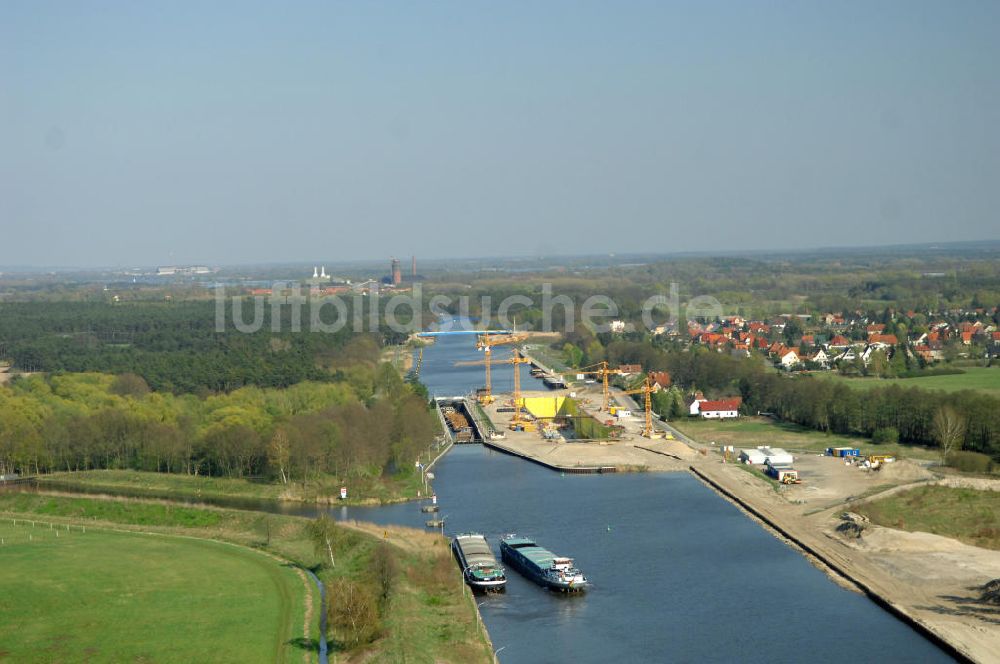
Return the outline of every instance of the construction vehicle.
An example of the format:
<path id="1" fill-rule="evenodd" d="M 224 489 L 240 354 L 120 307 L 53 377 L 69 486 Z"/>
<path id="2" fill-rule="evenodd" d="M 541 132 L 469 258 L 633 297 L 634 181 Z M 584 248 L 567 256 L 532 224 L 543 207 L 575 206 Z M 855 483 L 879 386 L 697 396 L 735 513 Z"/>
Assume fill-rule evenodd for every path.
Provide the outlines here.
<path id="1" fill-rule="evenodd" d="M 491 404 L 495 399 L 492 394 L 491 377 L 491 363 L 492 348 L 496 346 L 502 345 L 519 343 L 527 338 L 527 335 L 515 333 L 498 335 L 494 334 L 482 334 L 477 337 L 477 349 L 484 351 L 485 375 L 485 389 L 479 394 L 478 399 L 481 404 Z"/>
<path id="2" fill-rule="evenodd" d="M 866 460 L 870 468 L 877 469 L 886 463 L 895 461 L 895 456 L 891 455 L 879 455 L 873 454 L 867 456 Z"/>
<path id="3" fill-rule="evenodd" d="M 608 411 L 609 407 L 609 384 L 608 377 L 612 375 L 623 375 L 622 371 L 618 369 L 610 369 L 606 360 L 599 363 L 585 367 L 579 373 L 586 375 L 593 375 L 601 378 L 603 390 L 603 398 L 601 411 Z"/>
<path id="4" fill-rule="evenodd" d="M 645 423 L 642 433 L 643 437 L 652 438 L 653 436 L 651 396 L 654 390 L 650 376 L 647 374 L 644 380 L 642 387 L 637 389 L 624 392 L 629 395 L 642 393 L 644 397 Z"/>

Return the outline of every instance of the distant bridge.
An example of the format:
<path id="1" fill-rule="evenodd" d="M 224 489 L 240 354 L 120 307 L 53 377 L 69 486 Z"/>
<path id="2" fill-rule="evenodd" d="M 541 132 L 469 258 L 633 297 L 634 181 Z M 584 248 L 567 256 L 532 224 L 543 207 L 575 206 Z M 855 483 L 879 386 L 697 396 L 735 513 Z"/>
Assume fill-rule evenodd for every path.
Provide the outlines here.
<path id="1" fill-rule="evenodd" d="M 416 337 L 431 337 L 446 336 L 469 335 L 489 335 L 512 334 L 513 330 L 501 329 L 495 330 L 462 330 L 425 332 L 417 333 Z"/>

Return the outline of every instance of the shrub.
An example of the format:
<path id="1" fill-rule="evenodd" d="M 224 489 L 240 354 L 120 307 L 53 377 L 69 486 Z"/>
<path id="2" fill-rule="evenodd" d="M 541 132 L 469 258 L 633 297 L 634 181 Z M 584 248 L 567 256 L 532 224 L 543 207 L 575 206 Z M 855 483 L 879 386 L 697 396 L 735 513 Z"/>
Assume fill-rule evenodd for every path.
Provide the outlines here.
<path id="1" fill-rule="evenodd" d="M 399 572 L 399 565 L 395 553 L 390 545 L 383 540 L 377 545 L 372 557 L 372 568 L 379 591 L 379 606 L 384 611 L 392 594 L 396 577 Z"/>
<path id="2" fill-rule="evenodd" d="M 993 461 L 989 455 L 968 451 L 954 451 L 947 455 L 946 464 L 963 472 L 978 473 L 986 474 L 990 473 L 993 467 Z"/>
<path id="3" fill-rule="evenodd" d="M 326 608 L 328 625 L 333 631 L 337 640 L 349 648 L 371 641 L 377 636 L 381 628 L 377 605 L 378 599 L 375 591 L 367 585 L 345 579 L 339 579 L 327 584 L 327 604 Z"/>
<path id="4" fill-rule="evenodd" d="M 872 441 L 875 444 L 894 444 L 898 442 L 899 437 L 899 433 L 897 429 L 893 427 L 878 428 L 873 432 Z"/>

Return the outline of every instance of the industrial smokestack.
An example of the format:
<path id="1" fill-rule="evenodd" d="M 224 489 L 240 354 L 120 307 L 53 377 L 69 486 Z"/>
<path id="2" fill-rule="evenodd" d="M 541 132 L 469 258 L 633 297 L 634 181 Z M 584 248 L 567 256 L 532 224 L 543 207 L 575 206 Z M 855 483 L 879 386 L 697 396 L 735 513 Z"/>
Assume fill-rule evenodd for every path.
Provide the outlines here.
<path id="1" fill-rule="evenodd" d="M 417 275 L 417 270 L 416 259 L 415 254 L 413 257 L 412 255 L 411 272 L 411 277 L 415 279 Z"/>
<path id="2" fill-rule="evenodd" d="M 392 258 L 391 263 L 391 280 L 393 285 L 400 285 L 402 280 L 401 275 L 400 261 L 396 258 Z"/>

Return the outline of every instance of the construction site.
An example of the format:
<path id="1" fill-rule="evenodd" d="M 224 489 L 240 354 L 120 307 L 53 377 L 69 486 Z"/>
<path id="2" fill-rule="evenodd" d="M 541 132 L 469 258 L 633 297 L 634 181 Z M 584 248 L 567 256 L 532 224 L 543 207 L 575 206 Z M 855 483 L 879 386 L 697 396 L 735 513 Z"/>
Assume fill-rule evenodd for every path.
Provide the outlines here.
<path id="1" fill-rule="evenodd" d="M 981 628 L 993 615 L 975 603 L 974 590 L 1000 574 L 996 552 L 927 533 L 911 533 L 875 525 L 859 514 L 867 502 L 916 487 L 948 483 L 923 464 L 881 453 L 863 453 L 858 445 L 842 445 L 808 451 L 780 447 L 781 437 L 753 439 L 737 431 L 729 437 L 689 438 L 690 425 L 662 422 L 651 410 L 651 395 L 658 389 L 651 374 L 610 367 L 605 363 L 559 373 L 546 365 L 537 349 L 522 334 L 499 330 L 475 335 L 480 358 L 459 360 L 450 365 L 464 367 L 480 386 L 467 394 L 436 399 L 444 431 L 453 443 L 480 443 L 486 448 L 535 463 L 565 475 L 654 471 L 689 472 L 799 552 L 841 586 L 865 595 L 959 659 L 986 661 L 975 654 L 995 651 L 996 632 Z M 494 390 L 493 375 L 500 366 L 516 371 L 503 373 L 504 390 Z"/>
<path id="2" fill-rule="evenodd" d="M 571 382 L 518 347 L 527 337 L 523 334 L 499 331 L 477 334 L 477 346 L 484 358 L 474 363 L 483 366 L 484 385 L 471 396 L 437 399 L 443 425 L 454 443 L 480 442 L 494 449 L 513 454 L 560 471 L 577 473 L 655 470 L 685 470 L 684 461 L 693 457 L 695 453 L 654 422 L 650 396 L 654 389 L 648 376 L 636 390 L 623 390 L 612 386 L 609 378 L 620 372 L 603 363 L 582 369 Z M 498 393 L 493 391 L 492 376 L 494 365 L 513 365 L 513 391 Z M 546 390 L 521 390 L 522 364 L 546 386 Z"/>

